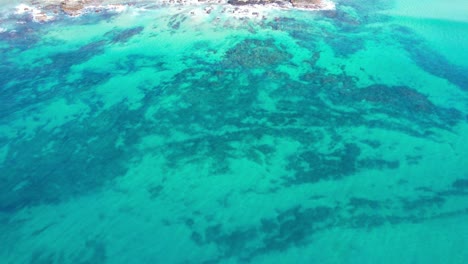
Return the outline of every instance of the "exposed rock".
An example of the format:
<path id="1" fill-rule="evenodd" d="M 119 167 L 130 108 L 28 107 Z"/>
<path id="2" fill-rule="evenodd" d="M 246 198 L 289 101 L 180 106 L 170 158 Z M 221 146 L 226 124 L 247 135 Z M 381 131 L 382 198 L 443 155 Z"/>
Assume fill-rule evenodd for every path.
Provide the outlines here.
<path id="1" fill-rule="evenodd" d="M 322 8 L 323 4 L 323 1 L 321 0 L 290 0 L 291 3 L 294 7 L 299 8 L 317 9 Z"/>
<path id="2" fill-rule="evenodd" d="M 290 1 L 288 0 L 228 0 L 228 3 L 232 5 L 257 5 L 276 4 L 282 6 L 290 4 Z"/>
<path id="3" fill-rule="evenodd" d="M 50 20 L 48 16 L 44 13 L 42 12 L 34 16 L 34 19 L 39 22 L 45 22 L 49 20 Z"/>
<path id="4" fill-rule="evenodd" d="M 28 13 L 32 14 L 34 20 L 38 22 L 45 22 L 54 19 L 56 15 L 62 12 L 70 16 L 78 16 L 86 12 L 100 12 L 104 9 L 112 10 L 120 12 L 128 6 L 138 5 L 139 1 L 117 0 L 27 0 L 28 4 L 19 5 L 17 8 L 19 13 Z M 155 2 L 162 5 L 170 4 L 191 5 L 205 4 L 209 5 L 204 12 L 210 14 L 213 5 L 223 5 L 228 4 L 234 6 L 235 10 L 230 10 L 231 13 L 241 16 L 263 17 L 255 8 L 250 6 L 257 5 L 262 5 L 266 6 L 271 5 L 283 8 L 289 8 L 294 7 L 299 8 L 321 10 L 333 10 L 335 6 L 330 0 L 160 0 Z M 142 5 L 151 1 L 140 1 Z M 192 16 L 195 13 L 191 12 Z"/>
<path id="5" fill-rule="evenodd" d="M 262 5 L 275 4 L 283 7 L 288 6 L 292 6 L 296 8 L 309 9 L 316 9 L 327 10 L 334 9 L 334 5 L 333 2 L 325 0 L 228 0 L 229 4 L 238 6 L 243 5 Z"/>
<path id="6" fill-rule="evenodd" d="M 78 2 L 72 1 L 65 1 L 61 2 L 60 6 L 63 12 L 67 13 L 68 15 L 75 16 L 81 14 L 81 11 L 84 7 L 85 1 L 76 1 Z"/>

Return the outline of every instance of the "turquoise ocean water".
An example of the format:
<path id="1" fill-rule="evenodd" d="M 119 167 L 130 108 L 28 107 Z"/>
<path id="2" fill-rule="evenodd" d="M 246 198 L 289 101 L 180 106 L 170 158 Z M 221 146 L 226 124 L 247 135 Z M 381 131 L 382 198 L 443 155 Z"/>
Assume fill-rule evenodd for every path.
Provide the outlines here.
<path id="1" fill-rule="evenodd" d="M 217 7 L 206 13 L 203 6 L 161 6 L 143 1 L 118 13 L 111 10 L 71 17 L 59 13 L 52 22 L 36 23 L 26 14 L 16 14 L 9 4 L 2 7 L 0 30 L 0 263 L 389 263 L 468 263 L 468 8 L 463 1 L 338 0 L 335 11 L 269 10 L 242 18 Z"/>

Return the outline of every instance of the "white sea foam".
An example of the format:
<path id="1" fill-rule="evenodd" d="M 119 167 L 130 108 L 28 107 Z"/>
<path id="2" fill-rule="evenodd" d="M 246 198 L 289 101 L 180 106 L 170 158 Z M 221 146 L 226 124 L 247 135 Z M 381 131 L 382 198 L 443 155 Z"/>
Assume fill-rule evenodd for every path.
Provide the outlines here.
<path id="1" fill-rule="evenodd" d="M 295 9 L 302 10 L 318 11 L 316 10 L 324 11 L 334 10 L 336 9 L 336 5 L 333 1 L 327 0 L 322 0 L 320 4 L 316 5 L 306 8 L 295 7 Z"/>
<path id="2" fill-rule="evenodd" d="M 20 15 L 25 14 L 29 14 L 35 22 L 46 22 L 54 19 L 55 18 L 53 15 L 45 13 L 45 12 L 38 8 L 26 5 L 27 4 L 21 4 L 16 6 L 16 10 L 15 14 L 19 14 Z"/>
<path id="3" fill-rule="evenodd" d="M 321 5 L 320 10 L 334 10 L 336 9 L 336 5 L 335 2 L 327 0 L 323 0 L 322 3 L 322 7 Z"/>
<path id="4" fill-rule="evenodd" d="M 16 10 L 15 14 L 22 14 L 32 12 L 30 11 L 35 9 L 34 8 L 30 6 L 23 4 L 19 4 L 21 5 L 16 6 Z"/>
<path id="5" fill-rule="evenodd" d="M 119 13 L 126 11 L 128 8 L 128 6 L 127 5 L 119 4 L 111 4 L 107 5 L 102 5 L 92 6 L 94 5 L 87 6 L 83 9 L 85 12 L 86 13 L 88 11 L 107 11 Z"/>

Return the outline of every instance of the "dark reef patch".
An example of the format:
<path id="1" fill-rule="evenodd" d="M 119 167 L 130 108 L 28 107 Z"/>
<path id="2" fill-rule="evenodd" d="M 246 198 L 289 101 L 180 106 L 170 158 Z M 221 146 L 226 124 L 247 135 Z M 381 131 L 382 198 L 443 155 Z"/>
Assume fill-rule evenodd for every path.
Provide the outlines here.
<path id="1" fill-rule="evenodd" d="M 264 28 L 286 32 L 288 34 L 297 41 L 297 44 L 301 46 L 310 50 L 316 50 L 317 45 L 316 40 L 318 40 L 326 34 L 321 27 L 312 27 L 307 23 L 303 21 L 297 19 L 286 17 L 279 17 L 263 25 Z"/>
<path id="2" fill-rule="evenodd" d="M 410 130 L 414 128 L 410 126 L 418 125 L 421 129 L 435 128 L 447 130 L 464 119 L 462 113 L 458 110 L 454 108 L 448 108 L 434 105 L 426 96 L 415 90 L 409 87 L 401 86 L 388 86 L 377 84 L 362 88 L 353 87 L 353 82 L 348 80 L 340 83 L 339 79 L 332 79 L 326 84 L 336 83 L 336 86 L 332 86 L 328 89 L 324 90 L 330 101 L 337 105 L 344 105 L 351 107 L 365 115 L 370 115 L 369 108 L 375 113 L 380 113 L 399 120 L 407 120 L 412 124 L 400 129 Z M 380 126 L 387 121 L 381 120 L 375 120 L 374 124 Z M 395 125 L 385 125 L 386 128 L 391 130 L 395 129 Z M 420 134 L 422 130 L 418 129 L 411 134 L 415 135 Z"/>
<path id="3" fill-rule="evenodd" d="M 165 145 L 151 149 L 165 156 L 168 168 L 212 160 L 211 174 L 224 174 L 230 171 L 229 162 L 231 158 L 245 157 L 259 164 L 271 164 L 269 157 L 277 150 L 273 145 L 258 146 L 253 144 L 243 149 L 236 148 L 236 144 L 250 138 L 253 143 L 265 136 L 284 137 L 300 143 L 304 148 L 288 158 L 287 169 L 291 172 L 271 189 L 305 183 L 313 183 L 323 180 L 338 180 L 367 169 L 397 169 L 401 161 L 374 157 L 361 157 L 361 146 L 345 139 L 337 127 L 350 128 L 359 126 L 376 127 L 403 132 L 412 136 L 428 137 L 440 129 L 448 130 L 463 118 L 458 110 L 435 105 L 424 95 L 409 87 L 391 87 L 378 84 L 362 88 L 357 87 L 355 79 L 345 74 L 335 75 L 313 67 L 315 58 L 311 59 L 311 71 L 299 81 L 292 80 L 287 74 L 272 71 L 278 65 L 288 63 L 291 57 L 286 48 L 271 40 L 247 39 L 231 48 L 219 64 L 200 63 L 195 67 L 185 69 L 171 79 L 162 82 L 155 91 L 150 88 L 144 90 L 143 106 L 138 111 L 129 111 L 124 103 L 98 115 L 101 103 L 95 100 L 85 101 L 93 111 L 88 119 L 78 122 L 71 122 L 60 128 L 63 134 L 49 134 L 39 131 L 32 141 L 19 141 L 11 143 L 13 148 L 18 150 L 15 156 L 8 156 L 4 164 L 10 168 L 8 176 L 2 178 L 2 210 L 9 211 L 44 202 L 58 202 L 90 190 L 96 190 L 110 180 L 124 174 L 132 146 L 148 133 L 167 136 L 176 131 L 191 136 L 184 140 L 169 142 Z M 54 78 L 66 73 L 72 65 L 80 64 L 103 52 L 109 40 L 98 40 L 68 52 L 53 54 L 49 69 L 39 68 L 21 72 L 13 78 L 18 86 L 15 94 L 10 88 L 0 99 L 7 101 L 9 96 L 16 98 L 6 111 L 17 110 L 35 100 L 45 101 L 56 96 L 63 96 L 71 100 L 74 94 L 89 90 L 107 81 L 112 76 L 104 72 L 85 72 L 79 82 L 64 86 L 74 91 L 69 94 L 58 86 L 47 92 L 36 91 L 33 85 L 38 79 L 25 83 L 17 82 L 21 75 L 34 75 L 40 78 Z M 158 123 L 143 122 L 140 117 L 145 115 L 145 109 L 153 105 L 158 105 L 163 96 L 177 96 L 177 103 L 169 109 L 161 108 L 150 116 Z M 165 68 L 162 64 L 153 65 L 148 57 L 136 57 L 127 59 L 137 64 L 122 62 L 119 69 L 132 71 L 144 64 L 153 67 Z M 275 110 L 264 110 L 259 105 L 259 93 L 263 89 L 274 101 Z M 120 41 L 126 41 L 143 29 L 138 28 L 127 31 L 111 33 Z M 31 151 L 39 154 L 50 141 L 62 146 L 49 154 L 30 155 Z M 119 134 L 125 135 L 127 150 L 116 148 L 115 143 Z M 318 145 L 326 133 L 334 143 L 319 150 Z M 371 118 L 376 114 L 383 114 L 396 119 L 380 120 Z M 22 88 L 24 93 L 34 93 L 35 97 L 17 98 Z M 378 150 L 379 144 L 371 142 L 366 145 Z M 88 145 L 87 141 L 94 137 L 99 143 Z M 249 69 L 267 69 L 263 72 L 248 71 Z M 102 175 L 98 180 L 91 177 L 97 174 Z M 226 125 L 232 128 L 221 133 Z M 12 191 L 23 181 L 18 190 Z M 70 176 L 62 178 L 63 172 Z"/>
<path id="4" fill-rule="evenodd" d="M 144 29 L 144 27 L 140 26 L 136 27 L 127 29 L 116 29 L 111 31 L 104 34 L 104 37 L 109 38 L 111 43 L 124 43 L 126 42 L 135 36 L 141 33 Z"/>
<path id="5" fill-rule="evenodd" d="M 159 56 L 147 56 L 135 54 L 132 54 L 125 57 L 119 58 L 118 62 L 116 62 L 116 66 L 117 70 L 128 74 L 129 73 L 137 72 L 143 68 L 152 68 L 156 70 L 161 71 L 168 70 L 165 65 L 165 61 L 164 63 Z M 153 89 L 156 90 L 158 89 Z"/>
<path id="6" fill-rule="evenodd" d="M 53 68 L 61 72 L 62 74 L 69 71 L 72 66 L 81 64 L 89 60 L 93 57 L 103 53 L 106 45 L 106 41 L 102 40 L 98 40 L 100 41 L 95 41 L 82 46 L 77 49 L 73 51 L 58 53 L 51 55 L 50 58 L 52 61 Z"/>
<path id="7" fill-rule="evenodd" d="M 400 26 L 395 26 L 393 29 L 394 36 L 405 49 L 416 64 L 424 70 L 433 75 L 443 78 L 457 86 L 464 91 L 468 91 L 468 76 L 466 73 L 468 69 L 460 66 L 455 65 L 447 60 L 447 59 L 438 52 L 432 48 L 417 35 L 407 28 Z"/>
<path id="8" fill-rule="evenodd" d="M 403 87 L 399 86 L 395 87 L 388 87 L 380 85 L 374 85 L 358 90 L 354 90 L 355 93 L 352 95 L 356 101 L 360 100 L 364 100 L 378 105 L 389 106 L 388 108 L 401 112 L 401 111 L 413 114 L 421 113 L 426 114 L 431 114 L 435 112 L 435 107 L 427 98 L 427 97 L 416 91 L 407 87 Z"/>
<path id="9" fill-rule="evenodd" d="M 296 156 L 291 157 L 288 164 L 287 169 L 295 172 L 292 179 L 286 182 L 289 184 L 293 183 L 297 184 L 304 183 L 316 182 L 320 180 L 338 179 L 346 175 L 353 174 L 356 170 L 356 162 L 360 153 L 360 148 L 354 144 L 345 144 L 340 150 L 332 153 L 327 153 L 327 154 L 310 151 L 306 151 L 302 152 Z"/>
<path id="10" fill-rule="evenodd" d="M 379 209 L 382 207 L 381 202 L 378 201 L 365 198 L 353 197 L 352 196 L 349 200 L 348 205 L 350 209 L 348 210 L 354 211 L 364 209 Z"/>
<path id="11" fill-rule="evenodd" d="M 88 70 L 83 70 L 79 79 L 79 80 L 75 81 L 72 83 L 67 83 L 61 88 L 66 89 L 74 92 L 63 95 L 73 101 L 73 95 L 76 93 L 88 91 L 96 87 L 105 83 L 110 80 L 114 76 L 109 72 L 105 72 L 107 71 L 100 72 Z M 94 105 L 90 104 L 91 108 Z"/>
<path id="12" fill-rule="evenodd" d="M 426 209 L 429 207 L 438 207 L 442 206 L 445 202 L 445 199 L 441 196 L 435 195 L 433 196 L 423 196 L 419 197 L 416 199 L 403 199 L 402 201 L 403 205 L 403 209 L 407 211 L 413 211 L 417 209 L 423 208 Z"/>
<path id="13" fill-rule="evenodd" d="M 334 218 L 334 208 L 319 206 L 320 207 L 306 208 L 296 207 L 285 211 L 278 214 L 275 220 L 272 221 L 267 219 L 262 219 L 262 229 L 269 231 L 263 233 L 264 235 L 263 239 L 264 247 L 256 253 L 272 251 L 279 251 L 284 250 L 293 245 L 298 246 L 306 242 L 310 235 L 311 234 L 328 226 L 327 222 Z"/>
<path id="14" fill-rule="evenodd" d="M 57 203 L 65 201 L 76 196 L 95 191 L 106 185 L 109 181 L 126 173 L 128 160 L 132 157 L 132 150 L 131 146 L 137 138 L 134 134 L 139 132 L 130 128 L 136 126 L 140 121 L 133 115 L 140 116 L 136 111 L 129 111 L 123 104 L 109 110 L 80 121 L 75 120 L 62 125 L 59 131 L 50 133 L 39 128 L 33 138 L 11 141 L 10 146 L 12 150 L 8 154 L 0 169 L 5 172 L 1 177 L 0 194 L 0 211 L 14 211 L 29 206 L 45 203 Z M 129 145 L 125 148 L 120 148 L 115 144 L 123 134 Z M 113 131 L 119 131 L 122 133 L 109 133 Z"/>
<path id="15" fill-rule="evenodd" d="M 264 40 L 252 39 L 246 39 L 241 42 L 228 51 L 225 56 L 226 67 L 238 67 L 251 69 L 254 68 L 259 68 L 266 69 L 273 68 L 282 63 L 287 63 L 292 56 L 282 48 L 278 47 L 273 39 Z"/>
<path id="16" fill-rule="evenodd" d="M 344 140 L 337 128 L 364 126 L 402 132 L 411 136 L 431 138 L 437 130 L 449 130 L 463 118 L 458 110 L 435 105 L 424 95 L 409 87 L 402 86 L 394 87 L 377 84 L 362 88 L 357 87 L 355 79 L 346 75 L 333 75 L 318 69 L 309 73 L 314 77 L 300 82 L 291 80 L 287 74 L 259 73 L 234 70 L 243 67 L 259 67 L 266 63 L 281 63 L 284 59 L 268 59 L 264 62 L 252 62 L 251 49 L 268 44 L 268 48 L 276 49 L 273 41 L 248 40 L 238 44 L 227 53 L 222 63 L 215 65 L 201 64 L 197 67 L 184 70 L 169 81 L 162 84 L 164 92 L 162 96 L 177 94 L 181 103 L 189 106 L 160 111 L 151 116 L 163 124 L 172 124 L 172 129 L 191 135 L 190 139 L 170 143 L 170 147 L 161 148 L 171 167 L 179 166 L 185 163 L 201 162 L 200 157 L 209 157 L 217 162 L 213 173 L 226 173 L 229 169 L 227 160 L 242 156 L 261 164 L 268 161 L 268 154 L 258 151 L 255 146 L 240 151 L 231 144 L 247 138 L 259 139 L 265 136 L 277 136 L 286 137 L 308 147 L 289 157 L 287 169 L 291 172 L 283 178 L 282 187 L 293 184 L 312 183 L 322 180 L 339 180 L 363 170 L 397 169 L 400 165 L 401 160 L 389 160 L 379 157 L 360 157 L 361 147 L 355 143 Z M 266 111 L 258 106 L 258 94 L 260 90 L 268 91 L 270 97 L 275 100 L 275 111 Z M 325 133 L 331 137 L 333 144 L 320 150 L 316 148 Z M 363 138 L 365 145 L 377 150 L 381 147 L 381 143 Z M 224 126 L 234 127 L 230 132 L 216 133 Z M 372 118 L 381 114 L 388 115 L 390 119 Z M 161 130 L 157 132 L 165 135 L 168 130 Z M 243 85 L 239 85 L 239 79 L 244 80 Z M 187 126 L 188 122 L 197 126 Z"/>
<path id="17" fill-rule="evenodd" d="M 0 42 L 3 42 L 7 44 L 9 49 L 13 51 L 24 51 L 28 49 L 33 48 L 37 43 L 41 41 L 41 35 L 45 34 L 47 30 L 42 27 L 36 23 L 29 21 L 22 21 L 15 24 L 14 30 L 6 31 L 0 33 Z"/>
<path id="18" fill-rule="evenodd" d="M 458 179 L 453 182 L 452 186 L 457 189 L 464 189 L 462 190 L 468 189 L 468 179 Z"/>
<path id="19" fill-rule="evenodd" d="M 29 262 L 31 264 L 39 264 L 62 263 L 92 264 L 102 264 L 106 263 L 107 259 L 107 252 L 105 243 L 98 239 L 94 239 L 85 241 L 82 249 L 77 253 L 70 255 L 62 251 L 57 251 L 51 248 L 43 246 L 44 248 L 35 250 L 31 255 Z"/>
<path id="20" fill-rule="evenodd" d="M 365 197 L 352 197 L 343 205 L 338 202 L 333 206 L 315 206 L 310 207 L 298 206 L 283 210 L 278 210 L 273 217 L 260 219 L 260 221 L 250 226 L 242 226 L 234 229 L 223 223 L 213 223 L 206 228 L 199 230 L 197 221 L 191 220 L 187 227 L 193 230 L 191 239 L 200 246 L 215 244 L 220 252 L 215 259 L 210 259 L 207 263 L 216 262 L 233 258 L 243 261 L 251 261 L 259 256 L 271 253 L 284 251 L 299 246 L 306 245 L 312 241 L 315 235 L 325 230 L 331 230 L 335 228 L 372 229 L 388 224 L 419 223 L 436 219 L 468 215 L 468 210 L 458 210 L 450 211 L 442 208 L 448 196 L 441 195 L 431 196 L 423 196 L 412 198 L 408 197 L 382 200 L 377 200 Z M 434 207 L 439 209 L 434 211 Z"/>
<path id="21" fill-rule="evenodd" d="M 292 174 L 285 177 L 286 185 L 306 183 L 313 183 L 322 180 L 338 180 L 345 176 L 349 176 L 361 170 L 370 169 L 397 169 L 399 166 L 399 161 L 390 161 L 382 159 L 376 159 L 368 158 L 360 159 L 359 155 L 361 151 L 357 145 L 352 143 L 348 143 L 331 153 L 323 153 L 311 151 L 304 151 L 290 157 L 287 167 L 288 170 L 293 172 Z"/>
<path id="22" fill-rule="evenodd" d="M 199 245 L 205 245 L 214 243 L 218 247 L 219 253 L 218 258 L 214 262 L 233 257 L 242 261 L 251 261 L 254 257 L 271 252 L 285 250 L 292 246 L 300 246 L 307 242 L 310 237 L 310 235 L 329 226 L 329 222 L 334 218 L 333 208 L 330 208 L 321 206 L 313 208 L 302 208 L 298 206 L 278 213 L 275 218 L 265 218 L 256 226 L 242 228 L 230 231 L 226 231 L 223 225 L 218 224 L 207 227 L 203 232 L 193 231 L 191 239 Z M 197 225 L 191 225 L 193 228 Z"/>
<path id="23" fill-rule="evenodd" d="M 348 35 L 332 35 L 326 38 L 326 40 L 327 44 L 330 45 L 333 49 L 336 56 L 341 57 L 347 57 L 359 51 L 360 50 L 364 49 L 365 45 L 365 41 L 364 38 L 355 36 L 356 37 L 352 37 Z"/>
<path id="24" fill-rule="evenodd" d="M 35 250 L 31 255 L 31 257 L 29 263 L 32 264 L 37 264 L 35 263 L 41 264 L 45 264 L 54 263 L 56 259 L 56 254 L 52 252 L 46 252 L 39 250 Z M 63 258 L 59 257 L 59 259 L 63 260 Z"/>

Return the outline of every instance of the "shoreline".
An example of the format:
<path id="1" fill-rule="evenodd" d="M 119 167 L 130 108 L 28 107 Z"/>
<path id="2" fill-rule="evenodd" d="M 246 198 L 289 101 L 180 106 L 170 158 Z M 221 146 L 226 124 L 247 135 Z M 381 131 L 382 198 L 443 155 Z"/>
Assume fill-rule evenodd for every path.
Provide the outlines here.
<path id="1" fill-rule="evenodd" d="M 76 17 L 91 13 L 111 12 L 120 13 L 132 8 L 143 10 L 148 10 L 163 7 L 173 7 L 181 9 L 185 8 L 189 9 L 193 6 L 194 10 L 188 10 L 188 15 L 196 15 L 200 10 L 209 15 L 213 9 L 222 8 L 224 12 L 236 18 L 262 18 L 270 10 L 303 10 L 310 11 L 335 10 L 335 3 L 330 0 L 278 0 L 274 1 L 270 0 L 170 0 L 148 1 L 134 2 L 114 0 L 74 0 L 64 1 L 50 0 L 36 1 L 32 0 L 15 6 L 14 14 L 19 15 L 28 15 L 34 22 L 41 23 L 50 22 L 57 19 L 61 16 Z"/>

